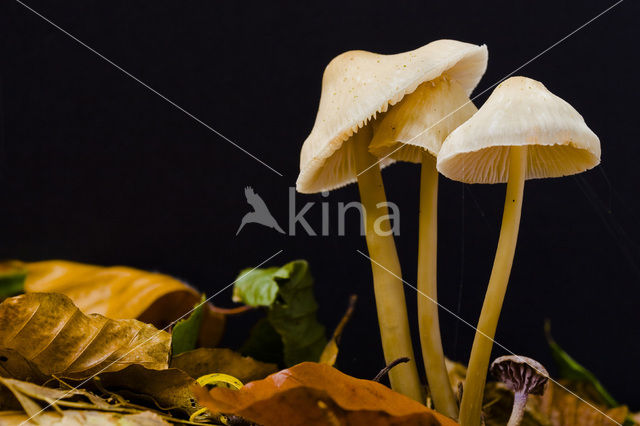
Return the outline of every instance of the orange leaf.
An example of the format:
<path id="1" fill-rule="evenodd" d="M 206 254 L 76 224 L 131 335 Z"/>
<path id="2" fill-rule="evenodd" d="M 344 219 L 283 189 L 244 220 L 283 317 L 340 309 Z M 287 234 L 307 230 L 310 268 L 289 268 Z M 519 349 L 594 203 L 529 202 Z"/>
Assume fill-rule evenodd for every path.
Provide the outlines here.
<path id="1" fill-rule="evenodd" d="M 200 404 L 212 411 L 235 415 L 264 426 L 279 425 L 357 425 L 364 424 L 368 426 L 409 424 L 414 425 L 452 426 L 458 423 L 376 382 L 354 378 L 345 374 L 326 364 L 305 362 L 271 375 L 262 380 L 251 382 L 239 390 L 232 390 L 224 388 L 214 388 L 208 392 L 203 388 L 194 385 L 193 392 Z"/>
<path id="2" fill-rule="evenodd" d="M 196 290 L 184 283 L 170 276 L 122 266 L 105 267 L 60 260 L 50 260 L 21 264 L 28 274 L 25 283 L 25 292 L 44 292 L 65 294 L 85 313 L 96 313 L 114 319 L 138 319 L 162 329 L 191 310 L 201 297 Z M 224 315 L 214 312 L 212 305 L 207 305 L 200 332 L 199 346 L 215 346 L 222 336 L 225 320 Z"/>

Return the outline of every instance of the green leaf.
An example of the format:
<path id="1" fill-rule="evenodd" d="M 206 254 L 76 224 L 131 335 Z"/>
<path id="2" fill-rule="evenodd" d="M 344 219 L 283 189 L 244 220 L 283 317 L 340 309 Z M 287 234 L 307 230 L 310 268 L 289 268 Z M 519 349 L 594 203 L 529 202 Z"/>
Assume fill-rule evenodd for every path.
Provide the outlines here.
<path id="1" fill-rule="evenodd" d="M 267 309 L 267 322 L 279 336 L 283 346 L 284 364 L 290 366 L 306 361 L 318 361 L 327 341 L 324 328 L 317 320 L 316 314 L 318 307 L 313 294 L 313 282 L 307 262 L 303 260 L 297 260 L 287 264 L 280 268 L 274 267 L 242 272 L 234 286 L 234 300 L 254 307 L 261 306 Z M 255 329 L 243 352 L 259 358 L 256 353 L 258 346 L 255 339 L 265 339 L 261 334 L 269 332 L 262 323 L 260 334 Z"/>
<path id="2" fill-rule="evenodd" d="M 251 330 L 248 338 L 238 352 L 242 354 L 264 362 L 274 363 L 278 364 L 282 362 L 284 355 L 283 343 L 280 336 L 270 323 L 267 318 L 261 318 L 256 323 Z"/>
<path id="3" fill-rule="evenodd" d="M 234 285 L 233 296 L 233 300 L 238 303 L 243 302 L 248 305 L 255 307 L 269 307 L 275 302 L 279 289 L 278 283 L 274 279 L 276 275 L 281 268 L 276 267 L 261 269 L 246 269 L 242 271 Z"/>
<path id="4" fill-rule="evenodd" d="M 27 273 L 19 264 L 19 262 L 13 261 L 0 263 L 0 298 L 10 297 L 22 293 L 24 290 L 24 284 L 26 279 Z"/>
<path id="5" fill-rule="evenodd" d="M 583 382 L 591 385 L 604 402 L 610 407 L 617 407 L 620 405 L 604 387 L 595 375 L 581 365 L 559 346 L 552 337 L 550 333 L 550 321 L 545 322 L 545 330 L 546 338 L 556 364 L 560 378 L 579 382 Z"/>
<path id="6" fill-rule="evenodd" d="M 178 321 L 173 328 L 172 333 L 172 356 L 195 349 L 197 342 L 203 318 L 203 310 L 205 306 L 206 297 L 203 293 L 201 302 L 197 304 L 189 317 Z"/>

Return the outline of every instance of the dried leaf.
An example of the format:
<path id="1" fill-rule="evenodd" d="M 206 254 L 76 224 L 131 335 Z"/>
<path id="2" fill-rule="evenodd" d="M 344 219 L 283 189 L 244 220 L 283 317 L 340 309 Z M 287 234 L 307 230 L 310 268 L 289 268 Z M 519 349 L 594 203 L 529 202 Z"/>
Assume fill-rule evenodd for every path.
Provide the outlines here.
<path id="1" fill-rule="evenodd" d="M 332 366 L 335 364 L 338 355 L 339 349 L 338 345 L 344 328 L 350 319 L 353 313 L 357 299 L 357 295 L 354 294 L 350 296 L 349 304 L 347 309 L 341 320 L 337 326 L 331 338 L 325 347 L 318 362 Z"/>
<path id="2" fill-rule="evenodd" d="M 528 406 L 541 413 L 549 419 L 551 425 L 556 426 L 612 426 L 618 424 L 622 424 L 625 420 L 629 412 L 626 406 L 622 406 L 610 409 L 603 405 L 597 404 L 589 401 L 589 404 L 573 395 L 554 383 L 550 383 L 544 395 L 540 397 L 534 397 Z"/>
<path id="3" fill-rule="evenodd" d="M 101 387 L 105 388 L 120 395 L 129 397 L 133 396 L 141 400 L 150 402 L 158 408 L 166 411 L 175 410 L 180 410 L 189 415 L 201 408 L 190 391 L 190 386 L 195 383 L 195 379 L 179 369 L 173 368 L 162 370 L 151 370 L 139 365 L 131 365 L 121 371 L 101 374 L 97 379 Z"/>
<path id="4" fill-rule="evenodd" d="M 530 395 L 526 407 L 525 414 L 520 426 L 612 426 L 618 424 L 623 424 L 628 414 L 628 409 L 624 406 L 613 408 L 608 408 L 604 405 L 593 402 L 583 395 L 579 398 L 563 389 L 555 383 L 550 382 L 543 396 Z M 500 426 L 506 424 L 512 409 L 513 401 L 513 392 L 500 383 L 489 382 L 485 390 L 485 397 L 483 409 L 487 426 Z M 563 381 L 562 385 L 566 387 L 567 383 Z"/>
<path id="5" fill-rule="evenodd" d="M 111 411 L 123 411 L 124 408 L 109 404 L 103 399 L 82 389 L 54 389 L 49 387 L 41 386 L 28 382 L 0 377 L 0 386 L 3 386 L 11 392 L 13 397 L 27 414 L 34 417 L 42 412 L 41 406 L 36 401 L 46 402 L 55 408 L 70 406 L 75 408 L 96 409 Z M 79 402 L 78 397 L 82 397 Z"/>
<path id="6" fill-rule="evenodd" d="M 170 367 L 182 370 L 194 378 L 200 377 L 212 373 L 224 373 L 235 377 L 244 383 L 264 378 L 277 370 L 277 366 L 273 364 L 257 361 L 250 357 L 243 356 L 240 354 L 229 349 L 221 348 L 200 348 L 193 351 L 186 352 L 172 359 Z"/>
<path id="7" fill-rule="evenodd" d="M 369 426 L 386 425 L 456 425 L 454 421 L 433 411 L 418 403 L 376 382 L 358 379 L 348 376 L 325 364 L 306 362 L 274 374 L 262 380 L 249 383 L 239 390 L 216 388 L 209 391 L 195 385 L 193 391 L 200 403 L 213 412 L 219 412 L 236 415 L 264 426 L 279 425 L 358 425 L 365 424 Z"/>
<path id="8" fill-rule="evenodd" d="M 141 364 L 152 369 L 167 369 L 171 335 L 137 320 L 113 320 L 96 314 L 86 315 L 79 310 L 68 297 L 61 294 L 31 293 L 7 299 L 0 304 L 0 375 L 25 380 L 40 381 L 52 375 L 65 378 L 82 379 L 102 371 L 118 371 L 132 364 Z"/>
<path id="9" fill-rule="evenodd" d="M 188 351 L 195 349 L 197 342 L 203 317 L 203 310 L 205 305 L 206 297 L 204 294 L 201 300 L 194 308 L 193 312 L 186 319 L 182 319 L 175 324 L 172 329 L 172 357 Z"/>
<path id="10" fill-rule="evenodd" d="M 49 292 L 66 294 L 84 313 L 97 313 L 113 319 L 135 319 L 155 325 L 159 329 L 163 329 L 189 312 L 200 300 L 201 296 L 197 291 L 183 282 L 164 274 L 152 273 L 124 266 L 105 267 L 59 260 L 52 260 L 22 264 L 27 273 L 25 292 Z M 218 343 L 224 330 L 225 316 L 213 310 L 212 305 L 208 304 L 204 310 L 204 317 L 198 341 L 198 346 L 213 347 Z"/>
<path id="11" fill-rule="evenodd" d="M 170 426 L 170 423 L 163 420 L 161 416 L 147 411 L 134 414 L 123 414 L 98 411 L 78 410 L 66 410 L 60 413 L 52 412 L 45 412 L 39 415 L 36 423 L 33 421 L 28 421 L 29 416 L 19 412 L 0 412 L 0 425 L 23 425 L 57 426 L 61 425 L 70 426 L 84 426 L 88 425 L 97 426 Z"/>

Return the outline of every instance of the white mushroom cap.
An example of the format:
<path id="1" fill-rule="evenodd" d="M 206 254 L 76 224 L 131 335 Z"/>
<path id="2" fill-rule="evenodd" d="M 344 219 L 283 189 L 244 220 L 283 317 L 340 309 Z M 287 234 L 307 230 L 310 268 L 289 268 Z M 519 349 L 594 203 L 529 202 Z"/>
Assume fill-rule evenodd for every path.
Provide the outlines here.
<path id="1" fill-rule="evenodd" d="M 324 72 L 320 103 L 314 127 L 302 146 L 300 162 L 300 174 L 297 181 L 297 191 L 304 193 L 312 193 L 339 188 L 356 180 L 354 152 L 349 140 L 353 134 L 406 95 L 413 92 L 422 83 L 436 78 L 446 71 L 448 76 L 457 81 L 469 94 L 477 84 L 485 70 L 488 56 L 486 46 L 479 46 L 452 40 L 437 40 L 413 51 L 392 55 L 384 55 L 361 51 L 349 51 L 338 56 L 331 61 Z M 381 165 L 390 164 L 389 159 Z"/>
<path id="2" fill-rule="evenodd" d="M 509 180 L 509 146 L 528 146 L 526 179 L 557 177 L 579 173 L 599 165 L 601 152 L 599 139 L 587 126 L 582 117 L 571 105 L 548 91 L 542 83 L 525 77 L 512 77 L 500 84 L 474 116 L 452 132 L 444 142 L 438 155 L 437 167 L 439 172 L 451 179 L 469 183 L 500 183 Z"/>
<path id="3" fill-rule="evenodd" d="M 374 123 L 374 136 L 369 147 L 370 152 L 381 158 L 389 157 L 394 160 L 421 163 L 425 151 L 433 156 L 437 156 L 443 142 L 452 131 L 467 120 L 477 112 L 475 105 L 471 102 L 465 89 L 456 81 L 444 74 L 436 79 L 423 83 L 412 93 L 408 95 L 399 103 L 395 105 L 379 120 Z"/>

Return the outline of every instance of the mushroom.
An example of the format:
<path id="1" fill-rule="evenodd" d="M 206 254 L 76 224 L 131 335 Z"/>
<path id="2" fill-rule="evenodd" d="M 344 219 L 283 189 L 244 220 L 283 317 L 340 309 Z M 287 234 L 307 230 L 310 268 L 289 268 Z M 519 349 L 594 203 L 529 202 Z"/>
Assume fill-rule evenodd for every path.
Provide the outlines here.
<path id="1" fill-rule="evenodd" d="M 439 154 L 437 164 L 438 171 L 449 178 L 468 183 L 507 183 L 505 204 L 500 235 L 490 278 L 473 344 L 465 388 L 460 409 L 460 422 L 465 426 L 479 425 L 483 391 L 494 337 L 511 270 L 518 233 L 525 180 L 530 179 L 565 176 L 582 172 L 600 164 L 600 143 L 598 138 L 587 126 L 582 117 L 571 105 L 548 91 L 542 83 L 523 77 L 512 77 L 500 84 L 474 116 L 451 133 L 444 142 Z"/>
<path id="2" fill-rule="evenodd" d="M 386 200 L 380 169 L 394 161 L 388 158 L 380 161 L 367 150 L 372 137 L 371 121 L 412 92 L 423 82 L 433 80 L 455 64 L 460 71 L 455 78 L 464 87 L 474 87 L 479 79 L 476 74 L 467 72 L 486 61 L 486 52 L 474 45 L 451 40 L 438 40 L 416 50 L 394 55 L 383 55 L 362 51 L 349 51 L 338 56 L 331 61 L 324 72 L 319 109 L 313 129 L 301 148 L 300 171 L 296 186 L 300 193 L 313 193 L 332 190 L 357 181 L 365 217 L 366 239 L 371 259 L 375 295 L 384 356 L 387 363 L 402 357 L 409 357 L 412 361 L 394 368 L 389 374 L 392 388 L 416 400 L 422 401 L 423 397 L 414 359 L 399 260 L 390 226 Z"/>
<path id="3" fill-rule="evenodd" d="M 468 97 L 474 86 L 463 87 L 454 78 L 460 71 L 455 64 L 436 78 L 422 84 L 412 93 L 406 96 L 403 101 L 391 108 L 374 128 L 374 136 L 369 148 L 371 152 L 382 158 L 389 156 L 395 160 L 421 164 L 420 204 L 419 215 L 419 239 L 417 287 L 419 293 L 417 299 L 418 315 L 422 354 L 430 392 L 436 410 L 453 418 L 458 418 L 458 405 L 448 378 L 439 325 L 437 297 L 437 215 L 438 173 L 436 169 L 436 158 L 442 144 L 448 134 L 478 111 Z M 466 71 L 481 77 L 486 68 L 486 47 L 477 46 L 477 50 L 485 51 L 482 61 Z"/>
<path id="4" fill-rule="evenodd" d="M 538 362 L 528 357 L 512 355 L 514 356 L 503 356 L 494 360 L 490 368 L 490 372 L 495 378 L 504 383 L 514 392 L 514 402 L 512 410 L 507 426 L 517 426 L 521 423 L 529 394 L 540 395 L 544 393 L 549 377 L 547 370 Z"/>

